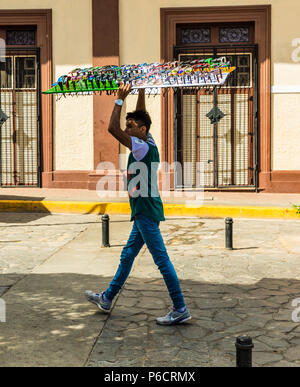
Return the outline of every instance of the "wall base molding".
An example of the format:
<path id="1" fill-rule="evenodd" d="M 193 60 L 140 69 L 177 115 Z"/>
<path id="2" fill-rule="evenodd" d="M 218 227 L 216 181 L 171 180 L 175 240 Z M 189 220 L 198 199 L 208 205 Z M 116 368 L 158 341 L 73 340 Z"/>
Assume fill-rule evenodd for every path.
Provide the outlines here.
<path id="1" fill-rule="evenodd" d="M 42 188 L 49 188 L 80 189 L 96 190 L 97 184 L 104 177 L 103 184 L 108 181 L 117 190 L 124 189 L 123 173 L 117 170 L 78 171 L 70 170 L 60 171 L 46 172 L 42 173 Z M 259 192 L 276 193 L 300 193 L 300 170 L 286 171 L 281 171 L 266 172 L 262 172 L 259 176 Z M 159 173 L 159 189 L 162 190 L 162 177 Z M 228 192 L 236 190 L 234 187 L 232 190 L 228 188 Z M 253 191 L 253 189 L 249 189 L 249 193 Z M 224 191 L 224 189 L 220 189 L 219 191 Z M 243 189 L 243 191 L 247 191 L 247 189 Z M 173 175 L 169 177 L 172 179 Z"/>
<path id="2" fill-rule="evenodd" d="M 282 171 L 278 170 L 270 172 L 270 180 L 265 192 L 278 193 L 300 193 L 300 171 L 296 170 L 290 171 Z"/>

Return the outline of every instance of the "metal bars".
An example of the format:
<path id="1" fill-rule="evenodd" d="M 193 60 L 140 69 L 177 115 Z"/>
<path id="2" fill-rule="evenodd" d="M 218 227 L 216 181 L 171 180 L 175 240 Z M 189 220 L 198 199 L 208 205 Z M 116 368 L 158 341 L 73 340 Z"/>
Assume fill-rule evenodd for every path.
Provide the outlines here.
<path id="1" fill-rule="evenodd" d="M 175 152 L 176 161 L 182 162 L 182 170 L 189 174 L 186 180 L 195 186 L 194 167 L 190 172 L 185 171 L 184 163 L 198 161 L 203 162 L 204 170 L 204 175 L 203 179 L 205 188 L 257 188 L 257 131 L 257 123 L 255 117 L 257 117 L 257 71 L 256 67 L 257 59 L 256 46 L 246 46 L 228 47 L 222 46 L 201 48 L 197 47 L 190 48 L 186 47 L 176 47 L 174 51 L 176 60 L 191 60 L 195 58 L 205 58 L 212 55 L 216 57 L 225 56 L 237 70 L 233 72 L 229 80 L 222 87 L 218 87 L 213 90 L 204 88 L 196 90 L 183 89 L 176 93 L 174 106 L 181 111 L 179 115 L 175 113 L 177 120 L 175 127 L 177 132 L 175 136 L 177 140 Z M 226 115 L 217 123 L 211 124 L 206 115 L 215 105 Z"/>
<path id="2" fill-rule="evenodd" d="M 9 118 L 2 126 L 0 139 L 1 145 L 1 160 L 0 175 L 1 187 L 24 186 L 40 186 L 39 163 L 39 140 L 40 136 L 39 117 L 40 95 L 38 73 L 39 75 L 39 48 L 33 49 L 15 48 L 6 50 L 6 61 L 1 63 L 0 97 L 1 108 Z"/>

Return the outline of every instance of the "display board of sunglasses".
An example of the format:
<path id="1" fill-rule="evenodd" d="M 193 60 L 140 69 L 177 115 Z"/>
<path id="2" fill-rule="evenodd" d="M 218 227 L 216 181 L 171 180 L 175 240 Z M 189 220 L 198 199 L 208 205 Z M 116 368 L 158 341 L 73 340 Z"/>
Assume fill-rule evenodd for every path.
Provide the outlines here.
<path id="1" fill-rule="evenodd" d="M 42 92 L 45 94 L 66 94 L 102 91 L 110 92 L 118 89 L 121 83 L 127 84 L 130 83 L 132 89 L 147 88 L 163 88 L 186 87 L 206 87 L 223 85 L 231 72 L 235 70 L 235 67 L 231 67 L 230 63 L 226 61 L 226 57 L 193 60 L 189 62 L 182 62 L 176 61 L 165 63 L 158 63 L 130 65 L 94 67 L 82 69 L 77 68 L 66 75 L 61 76 L 52 86 L 49 90 Z"/>

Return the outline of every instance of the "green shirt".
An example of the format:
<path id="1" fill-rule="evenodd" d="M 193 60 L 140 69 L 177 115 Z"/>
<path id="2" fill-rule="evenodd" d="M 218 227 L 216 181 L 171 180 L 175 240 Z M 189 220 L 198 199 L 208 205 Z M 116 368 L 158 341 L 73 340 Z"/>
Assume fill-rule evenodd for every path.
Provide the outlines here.
<path id="1" fill-rule="evenodd" d="M 127 167 L 127 186 L 131 210 L 131 221 L 134 220 L 135 215 L 142 214 L 147 216 L 158 222 L 165 220 L 163 206 L 158 189 L 157 182 L 157 171 L 160 160 L 158 150 L 151 136 L 149 135 L 147 143 L 132 136 L 132 151 L 129 156 Z"/>

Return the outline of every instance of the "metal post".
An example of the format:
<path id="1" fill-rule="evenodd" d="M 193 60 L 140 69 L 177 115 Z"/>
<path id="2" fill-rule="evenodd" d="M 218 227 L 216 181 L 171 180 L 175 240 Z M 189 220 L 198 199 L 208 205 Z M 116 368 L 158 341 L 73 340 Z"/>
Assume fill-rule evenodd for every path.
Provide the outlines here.
<path id="1" fill-rule="evenodd" d="M 225 221 L 225 233 L 226 245 L 226 249 L 233 249 L 233 245 L 232 238 L 233 240 L 232 226 L 233 222 L 232 218 L 226 218 Z"/>
<path id="2" fill-rule="evenodd" d="M 106 214 L 105 213 L 102 217 L 102 247 L 110 247 L 109 238 L 109 216 Z"/>
<path id="3" fill-rule="evenodd" d="M 252 342 L 252 340 L 250 336 L 240 336 L 236 338 L 236 344 L 235 342 L 236 350 L 236 367 L 252 367 L 252 349 L 254 346 Z"/>

